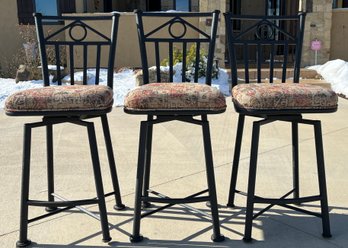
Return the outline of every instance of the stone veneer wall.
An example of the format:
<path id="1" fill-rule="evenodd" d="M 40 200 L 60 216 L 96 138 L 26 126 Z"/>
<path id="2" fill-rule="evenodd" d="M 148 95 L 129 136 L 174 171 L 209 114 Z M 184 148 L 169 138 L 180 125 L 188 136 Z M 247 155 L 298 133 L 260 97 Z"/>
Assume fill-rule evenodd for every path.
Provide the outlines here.
<path id="1" fill-rule="evenodd" d="M 314 63 L 315 53 L 310 48 L 310 44 L 312 40 L 317 39 L 321 41 L 322 45 L 322 49 L 318 53 L 318 64 L 322 64 L 326 62 L 330 59 L 331 36 L 332 16 L 332 0 L 303 0 L 303 10 L 307 12 L 304 38 L 303 47 L 302 62 L 302 66 L 313 65 Z"/>
<path id="2" fill-rule="evenodd" d="M 331 60 L 336 59 L 344 59 L 342 60 L 348 61 L 348 47 L 346 41 L 347 43 L 348 37 L 348 8 L 341 8 L 339 9 L 334 9 L 332 15 L 332 20 L 331 43 L 331 47 L 330 58 Z"/>
<path id="3" fill-rule="evenodd" d="M 330 59 L 331 34 L 332 14 L 332 0 L 302 0 L 302 10 L 307 12 L 305 31 L 303 47 L 302 66 L 305 66 L 314 64 L 314 52 L 310 48 L 310 44 L 312 40 L 317 39 L 322 42 L 322 49 L 318 53 L 318 64 L 322 64 Z M 225 52 L 226 46 L 225 23 L 222 15 L 221 14 L 219 25 L 218 36 L 215 55 L 220 61 L 220 66 L 224 65 Z M 204 0 L 200 0 L 200 11 L 212 11 L 218 8 L 222 13 L 229 9 L 229 1 L 225 0 L 218 0 L 214 1 Z M 200 24 L 204 27 L 208 24 L 203 20 Z"/>
<path id="4" fill-rule="evenodd" d="M 200 3 L 200 11 L 203 12 L 210 12 L 215 10 L 219 10 L 221 11 L 219 19 L 218 29 L 217 33 L 217 37 L 215 53 L 215 57 L 219 62 L 220 67 L 224 67 L 225 53 L 226 48 L 225 45 L 226 41 L 225 28 L 225 22 L 223 17 L 223 13 L 226 12 L 227 8 L 227 2 L 229 2 L 230 1 L 222 0 L 213 0 L 215 1 L 207 0 L 201 0 Z M 205 26 L 209 28 L 210 22 L 205 20 L 201 20 L 200 23 L 200 27 L 202 30 Z"/>

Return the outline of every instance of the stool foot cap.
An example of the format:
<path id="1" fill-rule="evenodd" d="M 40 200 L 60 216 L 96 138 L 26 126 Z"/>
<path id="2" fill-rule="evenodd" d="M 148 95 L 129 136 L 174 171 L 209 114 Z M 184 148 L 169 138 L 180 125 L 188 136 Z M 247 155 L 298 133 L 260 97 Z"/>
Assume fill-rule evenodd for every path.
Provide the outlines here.
<path id="1" fill-rule="evenodd" d="M 113 239 L 110 237 L 105 239 L 104 237 L 102 240 L 104 243 L 107 243 L 111 241 Z"/>
<path id="2" fill-rule="evenodd" d="M 113 206 L 114 210 L 120 211 L 118 210 L 123 210 L 127 207 L 123 204 L 116 204 L 115 206 L 114 204 L 114 208 Z"/>
<path id="3" fill-rule="evenodd" d="M 16 243 L 16 247 L 26 247 L 30 245 L 31 243 L 31 241 L 29 240 L 25 240 L 27 241 L 17 241 Z"/>
<path id="4" fill-rule="evenodd" d="M 53 212 L 57 210 L 59 208 L 55 207 L 46 207 L 45 210 L 47 212 Z"/>
<path id="5" fill-rule="evenodd" d="M 332 237 L 331 233 L 326 234 L 324 233 L 321 235 L 325 238 L 331 238 Z"/>
<path id="6" fill-rule="evenodd" d="M 211 237 L 211 240 L 214 242 L 221 242 L 225 240 L 225 237 L 222 235 L 216 236 L 214 233 Z"/>
<path id="7" fill-rule="evenodd" d="M 135 236 L 131 235 L 130 238 L 131 243 L 137 243 L 143 241 L 144 237 L 143 239 L 143 236 L 139 235 L 140 236 Z"/>
<path id="8" fill-rule="evenodd" d="M 248 238 L 244 237 L 243 240 L 245 243 L 249 243 L 252 242 L 252 238 Z"/>
<path id="9" fill-rule="evenodd" d="M 142 202 L 142 209 L 146 209 L 151 207 L 153 205 L 149 202 Z"/>
<path id="10" fill-rule="evenodd" d="M 231 208 L 235 208 L 235 204 L 233 203 L 227 203 L 226 206 Z"/>

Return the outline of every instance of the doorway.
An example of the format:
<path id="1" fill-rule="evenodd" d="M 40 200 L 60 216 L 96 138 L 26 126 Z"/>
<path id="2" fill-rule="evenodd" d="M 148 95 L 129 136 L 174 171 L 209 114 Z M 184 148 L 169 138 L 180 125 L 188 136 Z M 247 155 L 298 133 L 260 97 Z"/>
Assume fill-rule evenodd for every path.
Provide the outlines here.
<path id="1" fill-rule="evenodd" d="M 262 0 L 258 1 L 252 0 L 229 0 L 229 11 L 234 14 L 251 15 L 270 15 L 274 16 L 287 15 L 293 15 L 298 13 L 300 1 L 298 0 Z"/>
<path id="2" fill-rule="evenodd" d="M 147 11 L 161 11 L 161 0 L 147 0 Z"/>

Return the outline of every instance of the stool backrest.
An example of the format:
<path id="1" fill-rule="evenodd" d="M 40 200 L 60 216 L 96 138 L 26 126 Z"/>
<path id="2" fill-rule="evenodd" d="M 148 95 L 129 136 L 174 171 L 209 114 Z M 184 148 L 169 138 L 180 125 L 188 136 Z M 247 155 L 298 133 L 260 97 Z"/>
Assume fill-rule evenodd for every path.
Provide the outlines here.
<path id="1" fill-rule="evenodd" d="M 35 13 L 34 15 L 41 61 L 44 86 L 50 86 L 50 81 L 49 76 L 50 62 L 55 67 L 57 75 L 57 81 L 58 85 L 62 85 L 62 73 L 60 69 L 62 66 L 66 68 L 70 75 L 70 85 L 75 84 L 74 75 L 75 72 L 81 71 L 83 76 L 82 84 L 87 84 L 88 78 L 88 69 L 95 69 L 95 77 L 94 84 L 99 84 L 99 80 L 101 69 L 107 69 L 107 86 L 113 87 L 113 76 L 119 15 L 118 13 L 111 13 L 110 15 L 76 16 L 44 16 L 39 13 Z"/>
<path id="2" fill-rule="evenodd" d="M 258 16 L 234 15 L 231 13 L 225 13 L 226 27 L 228 42 L 229 64 L 230 64 L 232 80 L 232 87 L 238 84 L 238 74 L 237 70 L 239 61 L 241 61 L 244 69 L 244 82 L 249 83 L 254 77 L 259 84 L 261 81 L 261 76 L 262 68 L 268 68 L 267 75 L 271 84 L 272 82 L 275 75 L 275 68 L 279 66 L 280 72 L 281 82 L 285 82 L 287 78 L 287 72 L 291 67 L 293 70 L 293 82 L 298 83 L 299 81 L 304 30 L 305 18 L 305 13 L 301 13 L 293 16 Z M 254 76 L 251 75 L 255 70 L 250 69 L 250 67 L 256 67 L 256 75 Z"/>
<path id="3" fill-rule="evenodd" d="M 189 81 L 188 76 L 185 72 L 189 66 L 192 72 L 191 81 L 198 82 L 199 74 L 200 69 L 206 76 L 205 84 L 211 85 L 216 35 L 218 22 L 219 11 L 210 12 L 208 13 L 202 12 L 198 13 L 188 12 L 144 12 L 136 10 L 136 18 L 140 48 L 143 73 L 143 80 L 144 84 L 149 83 L 149 66 L 155 66 L 156 70 L 157 82 L 162 82 L 160 66 L 164 59 L 167 62 L 169 77 L 164 81 L 169 82 L 173 82 L 174 73 L 175 73 L 174 67 L 176 62 L 182 62 L 181 82 L 185 82 Z M 187 64 L 188 56 L 191 56 L 190 65 Z M 206 60 L 206 68 L 201 63 Z M 154 61 L 152 63 L 150 57 Z"/>

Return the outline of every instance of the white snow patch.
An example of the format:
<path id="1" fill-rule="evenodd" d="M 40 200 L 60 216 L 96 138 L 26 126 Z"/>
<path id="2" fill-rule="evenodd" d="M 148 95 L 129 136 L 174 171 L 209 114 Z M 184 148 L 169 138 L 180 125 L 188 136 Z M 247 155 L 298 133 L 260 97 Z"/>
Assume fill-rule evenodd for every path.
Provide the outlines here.
<path id="1" fill-rule="evenodd" d="M 0 78 L 0 108 L 4 108 L 4 104 L 7 97 L 15 92 L 27 89 L 38 88 L 42 87 L 43 83 L 41 80 L 35 81 L 22 81 L 16 84 L 15 79 L 8 79 Z"/>
<path id="2" fill-rule="evenodd" d="M 229 77 L 226 69 L 219 68 L 218 78 L 216 79 L 212 79 L 212 82 L 211 86 L 215 87 L 221 91 L 225 96 L 230 96 L 230 92 L 228 82 Z M 173 68 L 175 72 L 173 79 L 174 82 L 182 82 L 182 72 L 181 74 L 182 68 L 182 63 L 177 63 Z M 198 79 L 198 83 L 204 84 L 205 82 L 205 78 L 203 77 Z M 165 71 L 169 70 L 169 67 L 161 67 L 161 70 L 165 70 Z"/>
<path id="3" fill-rule="evenodd" d="M 329 82 L 331 84 L 332 88 L 336 93 L 341 94 L 348 96 L 348 62 L 343 61 L 343 60 L 338 59 L 336 60 L 329 61 L 322 65 L 318 65 L 307 67 L 309 69 L 315 70 L 323 77 L 325 81 Z"/>
<path id="4" fill-rule="evenodd" d="M 81 71 L 77 72 L 75 72 L 73 77 L 74 79 L 74 84 L 83 84 L 83 72 Z M 90 70 L 87 70 L 87 84 L 94 84 L 95 80 L 95 73 L 90 72 Z M 69 74 L 62 79 L 62 82 L 66 84 L 70 84 L 71 80 L 71 76 Z"/>
<path id="5" fill-rule="evenodd" d="M 57 70 L 57 66 L 55 65 L 49 65 L 47 66 L 48 70 L 56 71 Z M 60 70 L 64 70 L 64 67 L 62 66 L 60 66 Z M 39 69 L 43 68 L 41 67 L 43 66 L 38 66 Z"/>
<path id="6" fill-rule="evenodd" d="M 127 93 L 135 87 L 136 83 L 134 71 L 130 69 L 126 69 L 118 73 L 114 73 L 113 78 L 114 106 L 122 106 L 124 103 L 124 99 Z M 38 88 L 43 87 L 43 80 L 31 81 L 26 81 L 20 82 L 16 84 L 14 79 L 8 79 L 0 78 L 0 108 L 4 108 L 5 101 L 8 96 L 18 91 L 27 89 Z M 226 69 L 220 69 L 218 79 L 212 79 L 212 86 L 218 88 L 224 95 L 228 96 L 230 95 L 228 81 L 228 75 Z M 88 69 L 87 74 L 87 84 L 94 84 L 96 75 L 96 69 Z M 99 84 L 101 85 L 107 85 L 107 69 L 100 69 Z M 181 82 L 181 64 L 176 64 L 174 69 L 176 73 L 175 72 L 174 78 L 174 82 Z M 83 76 L 82 72 L 76 72 L 74 75 L 75 82 L 82 82 Z M 67 76 L 62 80 L 63 84 L 70 84 L 70 76 Z M 200 78 L 198 83 L 204 83 L 205 78 Z M 168 67 L 162 67 L 163 70 L 168 70 Z M 51 85 L 57 85 L 55 83 Z"/>

